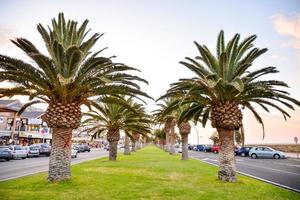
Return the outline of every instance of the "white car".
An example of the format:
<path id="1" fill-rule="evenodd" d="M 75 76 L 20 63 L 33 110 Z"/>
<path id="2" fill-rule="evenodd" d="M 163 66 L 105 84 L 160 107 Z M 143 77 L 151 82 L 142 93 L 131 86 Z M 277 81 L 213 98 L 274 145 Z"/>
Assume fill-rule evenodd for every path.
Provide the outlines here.
<path id="1" fill-rule="evenodd" d="M 39 149 L 37 147 L 33 146 L 26 146 L 24 147 L 27 153 L 27 157 L 29 158 L 30 157 L 39 157 L 40 155 Z"/>
<path id="2" fill-rule="evenodd" d="M 71 158 L 77 158 L 78 150 L 73 146 L 72 145 L 71 152 Z"/>
<path id="3" fill-rule="evenodd" d="M 12 156 L 13 159 L 18 158 L 26 159 L 27 155 L 27 152 L 25 148 L 21 146 L 17 145 L 12 145 L 14 146 L 10 146 L 9 149 L 11 150 Z"/>

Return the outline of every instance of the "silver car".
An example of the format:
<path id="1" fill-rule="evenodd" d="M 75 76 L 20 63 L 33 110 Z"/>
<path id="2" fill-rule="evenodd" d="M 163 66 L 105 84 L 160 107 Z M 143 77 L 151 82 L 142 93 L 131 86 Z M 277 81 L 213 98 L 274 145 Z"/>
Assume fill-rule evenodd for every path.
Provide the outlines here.
<path id="1" fill-rule="evenodd" d="M 13 146 L 9 146 L 10 151 L 11 149 L 12 154 L 12 158 L 14 159 L 19 158 L 26 159 L 27 155 L 27 152 L 25 148 L 21 146 L 17 145 L 11 145 Z"/>
<path id="2" fill-rule="evenodd" d="M 255 159 L 258 158 L 276 158 L 274 159 L 286 158 L 286 156 L 283 152 L 275 150 L 269 147 L 254 147 L 250 150 L 249 155 L 250 157 Z"/>

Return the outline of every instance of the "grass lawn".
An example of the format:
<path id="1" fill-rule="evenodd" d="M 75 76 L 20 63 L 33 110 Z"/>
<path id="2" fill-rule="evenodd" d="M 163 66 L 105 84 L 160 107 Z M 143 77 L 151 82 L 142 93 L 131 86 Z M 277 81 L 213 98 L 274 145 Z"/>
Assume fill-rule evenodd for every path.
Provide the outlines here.
<path id="1" fill-rule="evenodd" d="M 105 158 L 94 160 L 72 166 L 72 180 L 57 184 L 53 184 L 46 181 L 46 173 L 40 173 L 35 175 L 8 181 L 0 182 L 0 200 L 12 199 L 41 200 L 45 199 L 50 200 L 56 199 L 67 200 L 85 199 L 89 200 L 104 199 L 110 200 L 121 199 L 179 199 L 183 200 L 200 199 L 213 199 L 232 200 L 253 199 L 257 200 L 268 199 L 272 200 L 287 199 L 300 199 L 300 195 L 244 176 L 238 176 L 238 183 L 227 183 L 221 182 L 216 179 L 217 168 L 193 159 L 186 161 L 181 161 L 179 155 L 171 156 L 157 148 L 153 146 L 149 146 L 129 156 L 120 155 L 117 162 L 110 162 Z"/>

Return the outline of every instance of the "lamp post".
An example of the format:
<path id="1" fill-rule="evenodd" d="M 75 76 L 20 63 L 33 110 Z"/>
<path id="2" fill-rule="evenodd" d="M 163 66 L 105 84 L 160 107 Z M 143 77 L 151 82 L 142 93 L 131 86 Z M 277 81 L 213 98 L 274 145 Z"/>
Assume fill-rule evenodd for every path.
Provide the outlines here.
<path id="1" fill-rule="evenodd" d="M 199 145 L 199 135 L 196 124 L 194 122 L 195 131 L 196 129 L 197 139 L 197 145 Z"/>
<path id="2" fill-rule="evenodd" d="M 299 137 L 294 137 L 294 141 L 296 144 L 297 157 L 299 160 L 299 148 L 297 148 L 298 138 Z"/>

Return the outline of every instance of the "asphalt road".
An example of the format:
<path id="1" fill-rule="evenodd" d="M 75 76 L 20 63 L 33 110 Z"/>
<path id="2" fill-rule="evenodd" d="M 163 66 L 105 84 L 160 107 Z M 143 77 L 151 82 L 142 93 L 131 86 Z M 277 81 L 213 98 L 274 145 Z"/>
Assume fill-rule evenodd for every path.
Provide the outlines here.
<path id="1" fill-rule="evenodd" d="M 253 159 L 248 157 L 244 157 L 236 156 L 236 166 L 238 171 L 247 175 L 253 176 L 255 178 L 277 185 L 291 189 L 295 191 L 300 192 L 300 160 L 298 159 L 291 158 L 275 160 L 276 159 Z M 218 165 L 218 154 L 192 151 L 189 151 L 190 157 L 196 158 L 214 165 Z"/>
<path id="2" fill-rule="evenodd" d="M 48 171 L 49 163 L 49 157 L 45 157 L 41 156 L 42 157 L 34 158 L 28 158 L 24 160 L 20 159 L 16 160 L 4 161 L 6 160 L 0 160 L 0 181 L 3 181 L 20 177 L 37 173 L 39 172 Z M 97 158 L 104 157 L 108 155 L 108 153 L 106 150 L 92 149 L 91 152 L 86 152 L 78 153 L 78 154 L 77 158 L 72 158 L 72 164 L 76 164 L 82 162 L 95 159 Z"/>

